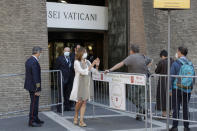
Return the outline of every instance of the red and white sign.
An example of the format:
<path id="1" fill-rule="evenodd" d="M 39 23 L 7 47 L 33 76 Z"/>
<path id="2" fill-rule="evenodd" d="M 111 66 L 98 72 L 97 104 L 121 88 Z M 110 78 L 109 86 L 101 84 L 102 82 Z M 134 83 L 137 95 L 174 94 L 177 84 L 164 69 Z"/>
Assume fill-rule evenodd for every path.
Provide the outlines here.
<path id="1" fill-rule="evenodd" d="M 97 74 L 93 74 L 93 80 L 103 81 L 110 82 L 108 83 L 113 82 L 120 83 L 124 84 L 137 85 L 145 86 L 146 84 L 146 76 L 144 75 L 136 75 L 120 74 L 109 74 L 99 73 Z"/>
<path id="2" fill-rule="evenodd" d="M 131 76 L 131 84 L 138 85 L 146 85 L 146 77 L 142 76 Z"/>

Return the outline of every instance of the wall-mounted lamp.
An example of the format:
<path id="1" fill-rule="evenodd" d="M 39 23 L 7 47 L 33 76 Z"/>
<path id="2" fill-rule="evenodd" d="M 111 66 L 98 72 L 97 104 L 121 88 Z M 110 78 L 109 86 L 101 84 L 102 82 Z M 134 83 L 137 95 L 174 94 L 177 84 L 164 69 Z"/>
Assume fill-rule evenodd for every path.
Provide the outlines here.
<path id="1" fill-rule="evenodd" d="M 68 3 L 64 0 L 61 0 L 61 3 Z"/>
<path id="2" fill-rule="evenodd" d="M 58 0 L 59 2 L 67 4 L 66 0 Z"/>
<path id="3" fill-rule="evenodd" d="M 91 52 L 92 50 L 93 49 L 91 45 L 89 45 L 88 48 Z"/>

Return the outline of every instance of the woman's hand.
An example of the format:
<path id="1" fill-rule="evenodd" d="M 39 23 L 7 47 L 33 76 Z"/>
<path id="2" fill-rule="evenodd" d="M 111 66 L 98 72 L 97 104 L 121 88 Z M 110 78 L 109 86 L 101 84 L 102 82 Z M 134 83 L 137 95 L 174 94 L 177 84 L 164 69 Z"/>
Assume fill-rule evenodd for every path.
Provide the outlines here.
<path id="1" fill-rule="evenodd" d="M 90 70 L 96 65 L 97 61 L 98 60 L 94 60 L 91 65 L 90 67 L 89 65 L 89 70 Z"/>
<path id="2" fill-rule="evenodd" d="M 97 63 L 97 60 L 95 59 L 92 64 L 94 67 Z"/>
<path id="3" fill-rule="evenodd" d="M 96 60 L 96 67 L 99 67 L 100 63 L 100 59 L 98 57 Z"/>

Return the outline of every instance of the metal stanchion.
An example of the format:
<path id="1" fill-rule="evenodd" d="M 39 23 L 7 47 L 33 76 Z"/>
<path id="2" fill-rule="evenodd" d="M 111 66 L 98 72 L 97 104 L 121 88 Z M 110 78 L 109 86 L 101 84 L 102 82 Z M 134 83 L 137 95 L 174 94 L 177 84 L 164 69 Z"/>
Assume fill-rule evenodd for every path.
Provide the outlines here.
<path id="1" fill-rule="evenodd" d="M 148 111 L 146 110 L 148 110 L 147 105 L 147 85 L 145 85 L 145 90 L 144 88 L 145 92 L 145 115 L 144 113 L 145 117 L 145 125 L 146 131 L 147 131 L 147 127 L 148 129 L 147 124 L 147 119 L 148 121 L 147 116 Z"/>
<path id="2" fill-rule="evenodd" d="M 63 118 L 64 114 L 64 103 L 63 90 L 63 86 L 62 81 L 63 83 L 62 71 L 60 71 L 60 75 L 61 83 L 61 102 L 62 114 L 61 114 Z"/>
<path id="3" fill-rule="evenodd" d="M 167 118 L 166 129 L 169 130 L 169 96 L 170 82 L 170 58 L 171 54 L 170 56 L 171 52 L 170 54 L 171 40 L 171 15 L 170 17 L 171 13 L 169 9 L 168 11 L 168 79 L 167 94 L 167 99 L 166 97 L 167 103 L 167 111 L 166 109 L 167 113 Z"/>
<path id="4" fill-rule="evenodd" d="M 151 78 L 153 76 L 150 76 L 149 81 L 149 88 L 150 102 L 150 117 L 151 131 L 152 131 L 152 92 L 151 94 L 152 90 L 152 86 L 151 81 L 152 83 Z"/>

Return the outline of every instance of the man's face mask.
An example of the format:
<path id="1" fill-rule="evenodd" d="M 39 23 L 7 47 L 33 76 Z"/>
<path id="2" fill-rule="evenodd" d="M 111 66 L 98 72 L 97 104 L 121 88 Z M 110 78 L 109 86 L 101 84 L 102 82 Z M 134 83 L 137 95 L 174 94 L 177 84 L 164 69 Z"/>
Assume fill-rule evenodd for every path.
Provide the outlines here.
<path id="1" fill-rule="evenodd" d="M 175 58 L 179 59 L 178 58 L 178 53 L 176 53 L 175 56 Z"/>
<path id="2" fill-rule="evenodd" d="M 39 60 L 41 57 L 41 53 L 38 58 Z"/>
<path id="3" fill-rule="evenodd" d="M 68 57 L 70 54 L 70 52 L 64 52 L 64 56 Z"/>

